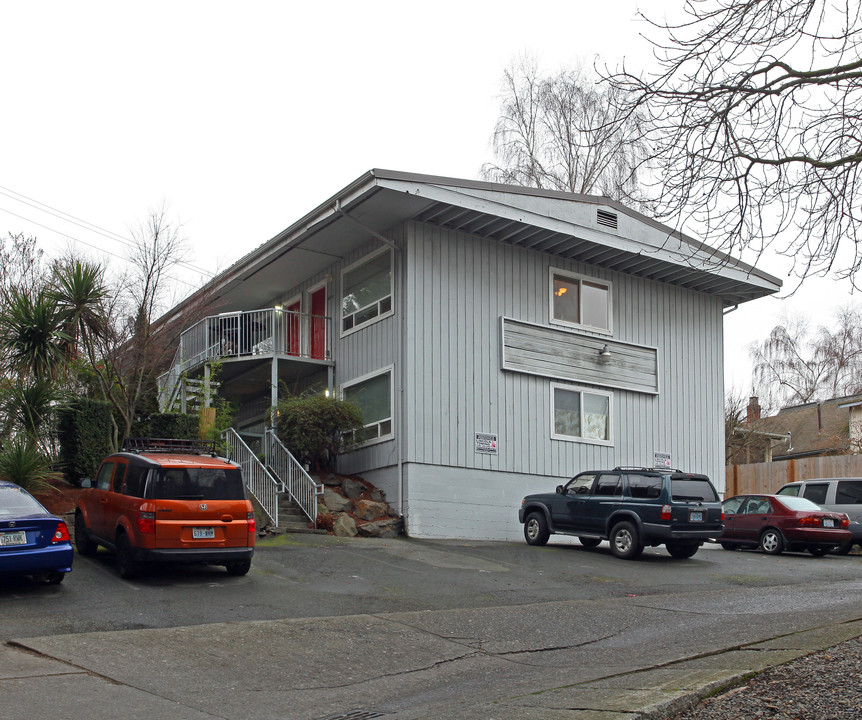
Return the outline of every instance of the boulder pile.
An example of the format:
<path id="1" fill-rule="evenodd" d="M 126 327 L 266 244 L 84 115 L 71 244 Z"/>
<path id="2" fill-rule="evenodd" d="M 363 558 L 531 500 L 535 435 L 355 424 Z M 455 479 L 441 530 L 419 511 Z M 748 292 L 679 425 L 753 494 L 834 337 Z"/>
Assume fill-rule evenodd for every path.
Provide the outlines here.
<path id="1" fill-rule="evenodd" d="M 403 520 L 385 500 L 383 492 L 362 478 L 332 474 L 319 475 L 316 479 L 324 485 L 324 492 L 318 503 L 317 527 L 324 529 L 340 537 L 354 537 L 358 535 L 364 537 L 395 538 L 403 532 Z"/>

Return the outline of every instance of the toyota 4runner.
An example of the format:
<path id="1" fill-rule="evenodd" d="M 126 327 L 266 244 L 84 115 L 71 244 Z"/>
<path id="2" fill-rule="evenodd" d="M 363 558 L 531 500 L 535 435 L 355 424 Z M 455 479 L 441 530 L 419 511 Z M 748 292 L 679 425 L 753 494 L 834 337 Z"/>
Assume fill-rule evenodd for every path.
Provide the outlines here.
<path id="1" fill-rule="evenodd" d="M 85 478 L 75 512 L 74 535 L 77 551 L 83 555 L 95 554 L 99 544 L 115 552 L 120 576 L 127 578 L 137 575 L 145 563 L 206 563 L 224 565 L 230 575 L 244 575 L 250 568 L 255 542 L 255 518 L 239 466 L 214 454 L 214 447 L 182 440 L 126 439 L 123 451 L 107 457 L 102 463 L 94 483 Z"/>
<path id="2" fill-rule="evenodd" d="M 614 556 L 626 559 L 638 558 L 645 546 L 664 545 L 671 556 L 677 558 L 691 558 L 705 540 L 719 536 L 723 529 L 722 509 L 716 490 L 705 475 L 683 473 L 679 471 L 618 467 L 612 470 L 590 471 L 578 474 L 565 485 L 558 486 L 556 492 L 530 495 L 523 499 L 519 513 L 519 520 L 524 526 L 525 539 L 529 545 L 545 545 L 551 534 L 575 535 L 585 547 L 594 547 L 604 540 L 608 540 Z"/>

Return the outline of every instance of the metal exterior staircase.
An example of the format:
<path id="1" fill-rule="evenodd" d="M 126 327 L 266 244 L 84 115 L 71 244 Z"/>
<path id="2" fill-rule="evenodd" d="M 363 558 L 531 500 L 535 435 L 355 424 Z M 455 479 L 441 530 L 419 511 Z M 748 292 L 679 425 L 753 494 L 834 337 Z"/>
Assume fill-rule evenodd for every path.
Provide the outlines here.
<path id="1" fill-rule="evenodd" d="M 306 529 L 309 521 L 316 527 L 318 498 L 323 494 L 323 485 L 315 482 L 295 458 L 278 439 L 272 429 L 267 429 L 265 436 L 266 461 L 262 462 L 242 439 L 235 429 L 230 428 L 222 433 L 227 445 L 228 459 L 240 465 L 247 487 L 274 526 L 289 531 L 301 531 Z"/>

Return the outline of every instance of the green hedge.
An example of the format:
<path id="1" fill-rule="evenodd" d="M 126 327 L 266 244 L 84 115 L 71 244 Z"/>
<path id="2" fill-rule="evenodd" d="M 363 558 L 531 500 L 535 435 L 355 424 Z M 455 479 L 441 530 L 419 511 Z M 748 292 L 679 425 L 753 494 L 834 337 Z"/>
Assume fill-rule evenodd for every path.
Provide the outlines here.
<path id="1" fill-rule="evenodd" d="M 167 438 L 199 440 L 200 417 L 196 414 L 158 413 L 149 416 L 149 431 L 143 435 L 154 438 Z"/>
<path id="2" fill-rule="evenodd" d="M 94 478 L 102 459 L 111 452 L 112 408 L 109 402 L 86 399 L 76 399 L 58 413 L 58 434 L 61 468 L 70 482 L 77 487 L 83 477 Z"/>

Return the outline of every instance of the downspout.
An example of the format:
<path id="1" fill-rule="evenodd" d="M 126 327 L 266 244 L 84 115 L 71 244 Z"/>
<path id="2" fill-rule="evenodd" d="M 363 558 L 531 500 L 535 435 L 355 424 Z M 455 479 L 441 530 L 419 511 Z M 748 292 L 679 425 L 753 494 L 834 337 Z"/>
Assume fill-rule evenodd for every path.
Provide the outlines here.
<path id="1" fill-rule="evenodd" d="M 348 214 L 342 207 L 341 200 L 337 199 L 334 206 L 334 210 L 343 217 L 355 224 L 367 233 L 395 251 L 396 255 L 402 262 L 396 264 L 396 268 L 400 268 L 399 273 L 403 277 L 399 278 L 400 294 L 400 311 L 396 316 L 396 344 L 400 351 L 400 362 L 396 372 L 398 391 L 398 430 L 396 437 L 398 500 L 398 514 L 404 519 L 403 441 L 405 421 L 404 404 L 403 398 L 404 394 L 403 376 L 406 359 L 406 349 L 403 342 L 403 325 L 405 316 L 406 290 L 403 275 L 407 272 L 403 267 L 403 254 L 399 252 L 399 248 L 396 243 Z"/>

